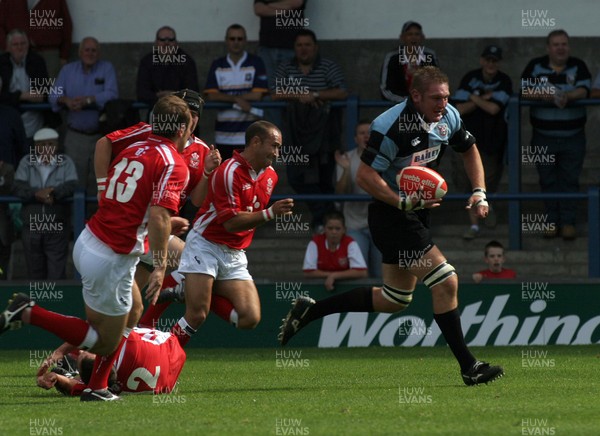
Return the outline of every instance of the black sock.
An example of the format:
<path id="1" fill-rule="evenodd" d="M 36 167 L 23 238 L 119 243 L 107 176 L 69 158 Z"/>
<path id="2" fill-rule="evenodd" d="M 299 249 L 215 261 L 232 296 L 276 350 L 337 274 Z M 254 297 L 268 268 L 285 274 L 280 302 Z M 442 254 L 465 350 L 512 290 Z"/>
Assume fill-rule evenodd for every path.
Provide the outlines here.
<path id="1" fill-rule="evenodd" d="M 306 315 L 305 320 L 308 322 L 321 318 L 334 313 L 357 312 L 373 312 L 372 291 L 372 287 L 363 287 L 353 289 L 344 293 L 332 296 L 323 300 L 318 301 L 310 309 Z"/>
<path id="2" fill-rule="evenodd" d="M 434 314 L 434 318 L 451 350 L 459 363 L 462 372 L 466 372 L 473 364 L 476 360 L 467 347 L 464 338 L 460 321 L 460 317 L 458 309 L 454 309 L 450 311 L 442 314 Z"/>

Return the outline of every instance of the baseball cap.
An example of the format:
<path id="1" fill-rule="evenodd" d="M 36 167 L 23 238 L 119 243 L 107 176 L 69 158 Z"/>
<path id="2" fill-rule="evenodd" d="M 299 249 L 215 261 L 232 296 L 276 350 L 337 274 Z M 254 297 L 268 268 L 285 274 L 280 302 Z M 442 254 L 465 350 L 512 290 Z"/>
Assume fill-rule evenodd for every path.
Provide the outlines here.
<path id="1" fill-rule="evenodd" d="M 490 45 L 486 47 L 485 48 L 480 56 L 486 58 L 491 57 L 501 61 L 502 58 L 502 49 L 499 47 L 495 45 Z"/>
<path id="2" fill-rule="evenodd" d="M 418 22 L 412 21 L 408 21 L 404 23 L 402 27 L 401 33 L 405 33 L 409 28 L 414 27 L 418 27 L 418 29 L 422 31 L 422 26 Z"/>
<path id="3" fill-rule="evenodd" d="M 57 140 L 59 137 L 59 135 L 57 131 L 53 129 L 49 128 L 43 128 L 41 129 L 40 129 L 35 133 L 33 138 L 34 142 L 41 141 L 53 140 Z"/>
<path id="4" fill-rule="evenodd" d="M 205 101 L 201 98 L 199 93 L 193 90 L 189 89 L 184 89 L 178 91 L 172 94 L 184 100 L 188 106 L 190 110 L 196 112 L 200 116 Z"/>

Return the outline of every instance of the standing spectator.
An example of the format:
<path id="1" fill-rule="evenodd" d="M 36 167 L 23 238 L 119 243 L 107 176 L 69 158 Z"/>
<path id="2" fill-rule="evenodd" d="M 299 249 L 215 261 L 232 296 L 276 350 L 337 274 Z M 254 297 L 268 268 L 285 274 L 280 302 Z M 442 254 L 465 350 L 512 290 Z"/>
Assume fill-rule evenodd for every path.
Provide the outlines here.
<path id="1" fill-rule="evenodd" d="M 351 202 L 347 201 L 343 203 L 343 211 L 349 236 L 355 240 L 360 248 L 363 258 L 368 262 L 369 276 L 375 278 L 380 278 L 382 274 L 381 269 L 382 258 L 380 252 L 374 244 L 368 225 L 368 201 Z M 368 194 L 356 182 L 356 177 L 361 155 L 365 149 L 369 138 L 369 128 L 370 122 L 363 120 L 357 124 L 354 139 L 357 147 L 343 154 L 336 150 L 335 157 L 337 163 L 336 170 L 336 183 L 335 190 L 336 194 Z"/>
<path id="2" fill-rule="evenodd" d="M 196 64 L 192 57 L 179 46 L 175 30 L 168 26 L 164 26 L 157 30 L 152 52 L 144 56 L 141 60 L 138 68 L 137 81 L 137 99 L 152 105 L 160 98 L 182 89 L 191 89 L 199 92 L 199 85 Z"/>
<path id="3" fill-rule="evenodd" d="M 569 36 L 565 30 L 559 29 L 549 33 L 546 39 L 547 56 L 531 59 L 521 76 L 522 83 L 521 94 L 523 98 L 541 100 L 549 103 L 553 106 L 533 106 L 530 111 L 530 119 L 533 129 L 530 154 L 534 154 L 542 192 L 579 192 L 579 178 L 582 170 L 586 147 L 585 129 L 586 117 L 586 108 L 582 106 L 570 106 L 568 103 L 589 97 L 592 76 L 583 60 L 570 56 Z M 576 230 L 577 202 L 570 200 L 547 200 L 545 204 L 548 217 L 548 224 L 556 224 L 543 235 L 549 238 L 557 237 L 559 227 L 560 233 L 564 240 L 572 240 L 576 238 Z"/>
<path id="4" fill-rule="evenodd" d="M 246 130 L 258 117 L 252 114 L 251 102 L 261 100 L 264 94 L 268 92 L 266 75 L 264 63 L 259 57 L 249 53 L 245 50 L 246 42 L 246 31 L 240 24 L 232 24 L 226 29 L 225 42 L 227 49 L 227 56 L 216 59 L 210 67 L 204 92 L 208 101 L 213 101 L 233 103 L 233 108 L 220 111 L 217 116 L 215 127 L 215 142 L 223 159 L 229 159 L 233 154 L 234 149 L 244 147 Z"/>
<path id="5" fill-rule="evenodd" d="M 499 63 L 502 58 L 502 49 L 495 45 L 489 45 L 483 51 L 479 61 L 481 68 L 468 72 L 462 79 L 454 97 L 455 106 L 461 115 L 467 129 L 471 133 L 478 139 L 477 145 L 485 171 L 487 192 L 496 192 L 502 176 L 508 128 L 505 117 L 505 109 L 512 92 L 512 82 L 508 75 L 499 70 Z M 454 177 L 457 188 L 462 192 L 469 192 L 469 187 L 462 159 L 455 153 L 453 157 Z M 463 238 L 469 240 L 474 239 L 479 233 L 479 221 L 475 209 L 468 209 L 471 227 L 463 234 Z M 485 221 L 487 226 L 492 227 L 496 226 L 496 216 L 491 207 Z"/>
<path id="6" fill-rule="evenodd" d="M 11 195 L 11 188 L 14 177 L 15 169 L 23 155 L 28 153 L 26 142 L 25 132 L 20 114 L 16 109 L 0 103 L 0 195 Z M 10 253 L 10 247 L 12 243 L 14 235 L 14 230 L 10 216 L 8 203 L 0 203 L 0 270 L 0 279 L 7 279 L 7 267 L 9 263 Z M 0 94 L 2 91 L 2 80 L 0 76 Z"/>
<path id="7" fill-rule="evenodd" d="M 72 196 L 77 184 L 77 175 L 73 161 L 67 156 L 58 152 L 58 134 L 54 129 L 44 128 L 37 131 L 34 136 L 34 149 L 31 154 L 21 159 L 15 175 L 13 193 L 22 199 L 23 203 L 22 215 L 24 224 L 22 234 L 23 244 L 25 249 L 28 274 L 28 278 L 33 280 L 44 279 L 56 280 L 65 278 L 69 239 L 69 214 L 70 208 L 66 200 Z"/>
<path id="8" fill-rule="evenodd" d="M 306 250 L 303 266 L 304 276 L 308 278 L 325 278 L 324 285 L 327 291 L 334 291 L 336 280 L 363 278 L 367 276 L 367 267 L 358 245 L 351 237 L 346 234 L 344 215 L 336 211 L 326 213 L 324 220 L 324 233 L 315 235 L 309 243 Z"/>
<path id="9" fill-rule="evenodd" d="M 93 156 L 96 142 L 101 136 L 99 129 L 99 114 L 107 102 L 118 97 L 118 89 L 115 69 L 111 63 L 100 59 L 100 50 L 99 43 L 94 37 L 84 37 L 80 44 L 79 51 L 80 60 L 67 64 L 61 69 L 55 86 L 50 95 L 49 100 L 55 113 L 64 108 L 68 111 L 67 120 L 67 130 L 65 140 L 65 152 L 74 160 L 79 181 L 79 187 L 86 190 L 88 195 L 96 195 L 96 183 L 94 175 Z"/>
<path id="10" fill-rule="evenodd" d="M 13 0 L 0 2 L 0 48 L 5 46 L 7 34 L 14 29 L 23 29 L 28 36 L 31 47 L 41 54 L 44 58 L 51 77 L 56 77 L 59 69 L 67 63 L 72 43 L 72 23 L 66 0 Z"/>
<path id="11" fill-rule="evenodd" d="M 475 283 L 478 283 L 485 279 L 516 279 L 516 273 L 514 270 L 502 267 L 505 262 L 504 249 L 503 245 L 498 241 L 492 240 L 485 246 L 484 253 L 484 260 L 488 267 L 487 269 L 474 273 L 472 277 Z"/>
<path id="12" fill-rule="evenodd" d="M 297 31 L 305 27 L 308 21 L 304 17 L 304 9 L 308 0 L 254 0 L 254 14 L 260 17 L 259 43 L 258 54 L 264 62 L 269 82 L 269 88 L 274 87 L 274 76 L 280 63 L 292 60 L 294 56 L 294 44 Z"/>
<path id="13" fill-rule="evenodd" d="M 425 38 L 421 24 L 414 21 L 406 21 L 403 26 L 399 37 L 400 41 L 397 51 L 388 52 L 385 57 L 381 70 L 380 89 L 381 94 L 384 99 L 397 103 L 404 101 L 408 97 L 413 75 L 417 68 L 428 65 L 431 66 L 439 66 L 435 52 L 423 45 Z"/>
<path id="14" fill-rule="evenodd" d="M 45 61 L 40 55 L 29 50 L 28 38 L 25 32 L 15 28 L 6 36 L 7 52 L 0 56 L 0 77 L 5 85 L 0 94 L 0 103 L 10 105 L 17 109 L 21 103 L 39 103 L 44 101 L 48 95 L 46 91 L 48 76 Z M 33 135 L 44 126 L 44 117 L 41 111 L 26 111 L 21 114 L 29 147 L 33 146 Z"/>
<path id="15" fill-rule="evenodd" d="M 315 33 L 305 28 L 297 33 L 295 41 L 295 58 L 280 65 L 275 76 L 275 87 L 271 87 L 272 99 L 288 101 L 286 112 L 288 139 L 292 153 L 307 157 L 308 162 L 301 158 L 297 164 L 288 159 L 287 164 L 288 182 L 298 194 L 334 194 L 333 177 L 335 166 L 334 150 L 340 149 L 341 129 L 341 119 L 338 111 L 331 108 L 330 101 L 346 99 L 348 94 L 342 70 L 334 61 L 320 57 Z M 324 215 L 331 204 L 322 201 L 314 202 L 308 204 L 311 212 L 313 229 L 321 228 Z"/>

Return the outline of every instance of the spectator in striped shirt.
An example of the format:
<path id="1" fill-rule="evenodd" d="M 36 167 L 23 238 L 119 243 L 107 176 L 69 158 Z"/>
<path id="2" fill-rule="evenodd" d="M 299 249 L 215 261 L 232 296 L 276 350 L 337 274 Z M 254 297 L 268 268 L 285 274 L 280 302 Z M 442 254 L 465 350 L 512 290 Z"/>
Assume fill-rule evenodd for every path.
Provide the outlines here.
<path id="1" fill-rule="evenodd" d="M 586 108 L 582 106 L 573 106 L 568 103 L 589 97 L 592 76 L 583 60 L 570 56 L 569 37 L 565 30 L 559 29 L 549 33 L 546 39 L 546 47 L 547 55 L 532 59 L 526 67 L 521 76 L 521 96 L 526 99 L 544 101 L 548 105 L 531 107 L 530 118 L 533 129 L 533 135 L 530 147 L 522 150 L 522 162 L 526 164 L 535 164 L 539 175 L 541 191 L 549 193 L 564 192 L 579 192 L 579 178 L 582 170 L 586 147 L 585 129 L 586 117 Z M 577 213 L 576 200 L 550 200 L 545 202 L 547 216 L 546 219 L 549 230 L 544 233 L 544 237 L 551 238 L 558 236 L 559 231 L 564 240 L 572 240 L 576 238 L 576 219 Z"/>
<path id="2" fill-rule="evenodd" d="M 307 29 L 302 29 L 296 34 L 294 59 L 280 64 L 275 75 L 275 82 L 271 89 L 272 100 L 287 101 L 286 116 L 287 137 L 279 161 L 286 164 L 289 183 L 298 194 L 334 194 L 333 176 L 335 167 L 334 151 L 340 148 L 341 132 L 341 119 L 339 111 L 330 107 L 330 101 L 346 99 L 348 94 L 342 70 L 333 60 L 320 57 L 315 33 Z M 309 206 L 312 216 L 313 230 L 322 227 L 323 218 L 331 204 L 327 202 L 309 202 Z"/>

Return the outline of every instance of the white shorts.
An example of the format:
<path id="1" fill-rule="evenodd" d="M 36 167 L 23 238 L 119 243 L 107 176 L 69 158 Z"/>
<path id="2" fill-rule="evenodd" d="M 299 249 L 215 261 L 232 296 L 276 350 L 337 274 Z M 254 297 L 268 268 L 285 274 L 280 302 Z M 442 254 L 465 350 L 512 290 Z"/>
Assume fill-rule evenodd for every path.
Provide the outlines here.
<path id="1" fill-rule="evenodd" d="M 140 256 L 140 262 L 141 262 L 152 267 L 153 265 L 152 257 L 152 253 L 150 249 L 147 252 Z M 170 242 L 174 235 L 169 235 L 169 237 L 168 241 Z"/>
<path id="2" fill-rule="evenodd" d="M 120 316 L 128 313 L 132 306 L 132 289 L 136 265 L 139 260 L 139 256 L 118 254 L 92 234 L 86 227 L 77 239 L 73 251 L 73 260 L 75 266 L 82 277 L 84 303 L 90 308 L 95 311 L 108 316 Z"/>
<path id="3" fill-rule="evenodd" d="M 248 264 L 245 252 L 241 250 L 232 249 L 224 245 L 213 243 L 207 240 L 194 230 L 188 234 L 178 269 L 179 273 L 198 273 L 210 275 L 217 280 L 253 280 L 247 269 Z"/>

